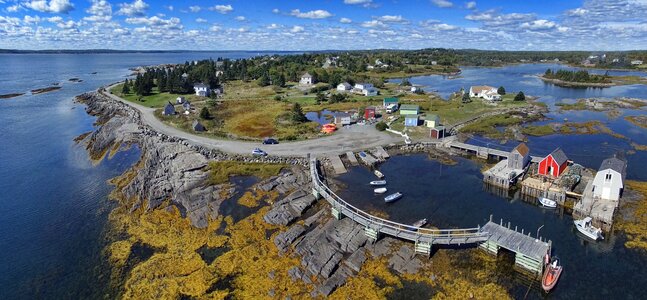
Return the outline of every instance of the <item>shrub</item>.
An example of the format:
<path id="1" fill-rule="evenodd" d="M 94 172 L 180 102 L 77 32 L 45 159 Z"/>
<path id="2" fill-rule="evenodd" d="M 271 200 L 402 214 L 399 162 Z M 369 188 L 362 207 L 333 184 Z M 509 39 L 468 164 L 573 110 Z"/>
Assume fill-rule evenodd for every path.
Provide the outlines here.
<path id="1" fill-rule="evenodd" d="M 385 131 L 388 127 L 388 125 L 386 123 L 382 122 L 378 122 L 375 126 L 375 128 L 379 131 Z"/>

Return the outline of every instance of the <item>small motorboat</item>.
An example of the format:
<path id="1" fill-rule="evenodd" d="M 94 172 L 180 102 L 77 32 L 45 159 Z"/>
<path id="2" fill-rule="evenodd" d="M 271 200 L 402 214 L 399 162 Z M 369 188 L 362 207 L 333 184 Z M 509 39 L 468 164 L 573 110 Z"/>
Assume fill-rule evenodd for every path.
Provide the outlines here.
<path id="1" fill-rule="evenodd" d="M 390 195 L 384 198 L 385 202 L 388 203 L 393 202 L 399 199 L 404 195 L 399 192 L 397 192 L 395 193 Z"/>
<path id="2" fill-rule="evenodd" d="M 540 204 L 544 206 L 544 207 L 551 208 L 556 208 L 557 206 L 557 205 L 556 201 L 548 199 L 544 197 L 538 197 Z"/>
<path id="3" fill-rule="evenodd" d="M 585 217 L 584 219 L 580 220 L 574 220 L 574 223 L 578 231 L 585 235 L 587 237 L 594 240 L 594 241 L 600 239 L 604 239 L 601 229 L 593 226 L 591 222 L 593 220 L 589 217 Z"/>
<path id="4" fill-rule="evenodd" d="M 562 272 L 563 268 L 559 263 L 559 258 L 553 257 L 548 265 L 547 265 L 542 278 L 542 287 L 544 291 L 548 292 L 553 289 L 557 282 Z"/>
<path id="5" fill-rule="evenodd" d="M 377 194 L 383 194 L 387 192 L 387 188 L 383 187 L 382 188 L 378 188 L 374 189 L 374 193 Z"/>
<path id="6" fill-rule="evenodd" d="M 384 178 L 384 174 L 382 173 L 378 170 L 374 170 L 374 174 L 379 178 L 381 179 Z"/>
<path id="7" fill-rule="evenodd" d="M 384 180 L 379 180 L 377 181 L 372 181 L 371 180 L 370 185 L 376 186 L 379 186 L 386 185 L 386 181 Z"/>
<path id="8" fill-rule="evenodd" d="M 417 221 L 412 224 L 413 227 L 415 228 L 419 228 L 423 226 L 427 223 L 427 219 L 425 218 L 422 219 Z"/>
<path id="9" fill-rule="evenodd" d="M 366 157 L 366 153 L 364 151 L 360 151 L 362 152 L 359 152 L 359 156 L 363 158 Z"/>

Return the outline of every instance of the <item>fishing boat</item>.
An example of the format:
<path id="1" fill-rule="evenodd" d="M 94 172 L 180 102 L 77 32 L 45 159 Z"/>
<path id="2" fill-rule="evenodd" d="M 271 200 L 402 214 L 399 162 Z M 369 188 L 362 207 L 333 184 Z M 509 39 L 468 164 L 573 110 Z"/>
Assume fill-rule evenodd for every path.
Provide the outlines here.
<path id="1" fill-rule="evenodd" d="M 366 157 L 366 153 L 364 151 L 360 151 L 362 152 L 359 152 L 359 156 L 363 158 Z"/>
<path id="2" fill-rule="evenodd" d="M 417 221 L 412 224 L 413 227 L 415 228 L 419 228 L 423 226 L 427 223 L 427 219 L 425 218 L 422 219 Z"/>
<path id="3" fill-rule="evenodd" d="M 372 181 L 371 180 L 370 185 L 375 186 L 379 186 L 386 185 L 386 181 L 384 180 L 378 180 L 376 181 Z"/>
<path id="4" fill-rule="evenodd" d="M 378 170 L 374 170 L 374 174 L 379 178 L 381 179 L 384 178 L 384 174 L 382 173 Z"/>
<path id="5" fill-rule="evenodd" d="M 399 192 L 397 192 L 395 193 L 390 195 L 384 198 L 385 202 L 388 203 L 393 202 L 399 199 L 404 195 Z"/>
<path id="6" fill-rule="evenodd" d="M 382 188 L 378 188 L 374 189 L 374 193 L 378 194 L 382 194 L 386 193 L 387 189 L 388 188 L 383 187 Z"/>
<path id="7" fill-rule="evenodd" d="M 544 197 L 538 197 L 540 204 L 544 206 L 545 207 L 552 208 L 556 208 L 557 206 L 557 205 L 556 201 L 551 200 Z"/>
<path id="8" fill-rule="evenodd" d="M 553 257 L 548 265 L 547 265 L 542 278 L 542 287 L 544 291 L 548 292 L 553 289 L 557 282 L 562 272 L 563 268 L 559 263 L 559 258 Z"/>
<path id="9" fill-rule="evenodd" d="M 594 241 L 600 239 L 604 239 L 601 229 L 593 226 L 591 223 L 592 219 L 589 217 L 587 217 L 581 220 L 574 220 L 574 223 L 578 231 L 585 235 L 587 237 L 594 240 Z"/>

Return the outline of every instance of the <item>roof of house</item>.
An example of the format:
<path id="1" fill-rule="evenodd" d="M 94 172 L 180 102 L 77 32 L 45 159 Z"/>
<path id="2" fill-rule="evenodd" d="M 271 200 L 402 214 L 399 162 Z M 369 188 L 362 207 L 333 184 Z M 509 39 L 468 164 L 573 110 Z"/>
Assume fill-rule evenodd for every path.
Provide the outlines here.
<path id="1" fill-rule="evenodd" d="M 513 152 L 516 151 L 522 155 L 522 156 L 526 156 L 529 154 L 529 150 L 528 146 L 525 143 L 521 143 L 518 145 L 512 150 Z"/>
<path id="2" fill-rule="evenodd" d="M 209 85 L 207 85 L 203 83 L 197 83 L 199 84 L 194 84 L 194 88 L 209 88 Z"/>
<path id="3" fill-rule="evenodd" d="M 436 121 L 438 121 L 440 119 L 438 115 L 434 114 L 428 114 L 425 116 L 425 120 Z"/>
<path id="4" fill-rule="evenodd" d="M 567 156 L 566 155 L 561 148 L 557 148 L 550 154 L 556 162 L 557 164 L 561 165 L 568 160 Z"/>
<path id="5" fill-rule="evenodd" d="M 366 107 L 365 110 L 374 110 L 377 108 L 373 107 Z"/>
<path id="6" fill-rule="evenodd" d="M 400 108 L 401 112 L 403 110 L 419 110 L 419 106 L 418 105 L 406 104 L 402 104 Z"/>
<path id="7" fill-rule="evenodd" d="M 494 89 L 494 87 L 488 86 L 473 86 L 469 89 L 473 92 L 476 93 L 480 93 L 480 92 Z"/>
<path id="8" fill-rule="evenodd" d="M 164 108 L 164 112 L 167 114 L 168 114 L 175 111 L 175 108 L 173 104 L 169 101 L 165 106 Z"/>
<path id="9" fill-rule="evenodd" d="M 312 75 L 307 72 L 305 73 L 300 77 L 303 78 L 312 78 Z"/>
<path id="10" fill-rule="evenodd" d="M 406 114 L 405 119 L 418 119 L 418 115 L 407 115 Z"/>
<path id="11" fill-rule="evenodd" d="M 398 103 L 398 98 L 396 97 L 387 97 L 389 98 L 384 98 L 384 103 Z"/>
<path id="12" fill-rule="evenodd" d="M 335 114 L 336 119 L 338 117 L 351 117 L 351 114 L 343 112 L 342 112 Z"/>
<path id="13" fill-rule="evenodd" d="M 618 172 L 618 173 L 622 174 L 622 178 L 624 179 L 626 171 L 626 161 L 623 160 L 615 157 L 611 157 L 613 158 L 608 158 L 603 161 L 598 171 L 602 171 L 607 169 L 611 169 Z"/>
<path id="14" fill-rule="evenodd" d="M 349 83 L 345 82 L 341 83 L 338 85 L 343 85 L 345 87 L 350 87 L 351 85 Z"/>
<path id="15" fill-rule="evenodd" d="M 192 128 L 197 131 L 198 130 L 204 130 L 204 126 L 197 120 L 194 120 L 192 124 Z"/>

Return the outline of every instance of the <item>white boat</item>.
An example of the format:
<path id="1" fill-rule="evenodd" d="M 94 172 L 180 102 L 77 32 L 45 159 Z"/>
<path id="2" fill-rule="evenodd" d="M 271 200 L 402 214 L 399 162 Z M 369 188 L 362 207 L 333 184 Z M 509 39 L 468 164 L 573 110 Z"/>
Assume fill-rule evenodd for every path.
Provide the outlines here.
<path id="1" fill-rule="evenodd" d="M 544 197 L 539 197 L 539 201 L 541 205 L 542 205 L 549 208 L 556 208 L 557 206 L 557 205 L 556 201 L 551 200 Z"/>
<path id="2" fill-rule="evenodd" d="M 399 192 L 397 192 L 395 193 L 390 195 L 384 198 L 385 202 L 388 203 L 393 202 L 399 199 L 404 195 Z"/>
<path id="3" fill-rule="evenodd" d="M 592 240 L 604 239 L 601 229 L 593 226 L 591 223 L 592 219 L 589 217 L 585 217 L 584 219 L 580 220 L 574 220 L 574 223 L 579 232 L 580 232 L 589 238 L 594 239 Z"/>
<path id="4" fill-rule="evenodd" d="M 384 174 L 382 173 L 378 170 L 374 170 L 374 174 L 380 179 L 384 178 Z"/>
<path id="5" fill-rule="evenodd" d="M 420 220 L 419 220 L 413 223 L 412 226 L 415 228 L 419 228 L 423 226 L 427 223 L 427 219 L 425 218 Z"/>
<path id="6" fill-rule="evenodd" d="M 386 181 L 384 180 L 379 180 L 377 181 L 372 181 L 371 180 L 370 185 L 376 186 L 379 186 L 386 185 Z"/>
<path id="7" fill-rule="evenodd" d="M 383 187 L 382 188 L 378 188 L 374 189 L 374 193 L 379 194 L 383 194 L 387 192 L 387 188 Z"/>

